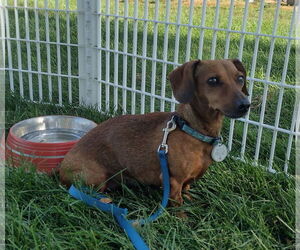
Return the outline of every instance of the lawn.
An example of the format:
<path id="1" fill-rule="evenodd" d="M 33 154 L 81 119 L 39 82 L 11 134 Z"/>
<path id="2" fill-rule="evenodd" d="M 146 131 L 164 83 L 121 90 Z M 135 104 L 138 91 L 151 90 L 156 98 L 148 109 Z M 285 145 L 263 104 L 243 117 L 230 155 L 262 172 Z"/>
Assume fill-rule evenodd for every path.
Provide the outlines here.
<path id="1" fill-rule="evenodd" d="M 155 222 L 138 229 L 151 249 L 293 249 L 295 245 L 295 214 L 294 177 L 281 174 L 271 174 L 259 167 L 253 167 L 251 161 L 255 148 L 258 127 L 250 124 L 248 132 L 246 162 L 241 162 L 229 157 L 225 162 L 212 165 L 205 176 L 192 187 L 194 202 L 187 201 L 182 208 L 190 216 L 185 220 L 178 218 L 174 215 L 174 208 L 168 208 L 166 213 Z M 71 198 L 57 180 L 37 173 L 33 170 L 26 174 L 22 168 L 16 169 L 7 166 L 6 171 L 6 249 L 132 249 L 131 244 L 110 215 L 89 208 Z M 6 130 L 20 120 L 41 115 L 64 114 L 86 117 L 99 123 L 114 115 L 122 113 L 122 90 L 115 91 L 110 87 L 110 109 L 104 113 L 100 113 L 95 109 L 78 106 L 78 79 L 72 79 L 72 104 L 68 98 L 68 80 L 65 76 L 61 78 L 63 90 L 63 107 L 52 104 L 41 104 L 25 101 L 19 96 L 19 85 L 20 77 L 18 73 L 7 72 L 6 111 Z M 132 189 L 125 187 L 119 192 L 110 195 L 124 207 L 128 207 L 130 211 L 130 218 L 144 217 L 152 212 L 160 200 L 161 192 L 142 185 Z M 286 39 L 276 39 L 270 80 L 280 83 L 287 43 Z M 265 77 L 271 38 L 261 36 L 256 67 L 253 77 L 261 79 Z M 285 88 L 279 127 L 290 129 L 292 113 L 295 99 L 293 88 Z M 264 123 L 274 125 L 277 103 L 280 87 L 273 85 L 269 87 Z M 250 120 L 259 121 L 263 89 L 263 83 L 253 82 L 252 106 Z M 284 162 L 288 135 L 278 132 L 274 168 L 281 171 Z M 51 72 L 57 72 L 57 45 L 50 45 L 51 57 L 47 58 L 47 46 L 41 42 L 41 71 L 46 72 L 48 58 L 51 63 Z M 264 128 L 259 163 L 267 164 L 273 132 Z M 250 73 L 255 37 L 247 34 L 243 51 L 243 62 Z M 289 31 L 289 21 L 292 14 L 291 8 L 282 8 L 279 17 L 278 35 L 287 36 Z M 271 34 L 275 7 L 271 4 L 266 4 L 264 11 L 264 19 L 261 33 Z M 244 123 L 237 121 L 235 127 L 232 156 L 238 155 L 241 145 Z M 286 84 L 295 85 L 295 47 L 292 43 L 287 73 Z M 186 60 L 186 52 L 188 28 L 182 26 L 180 36 L 180 51 L 177 62 L 182 63 Z M 258 3 L 249 8 L 247 31 L 255 32 L 257 25 Z M 127 86 L 131 87 L 132 77 L 137 78 L 137 88 L 141 89 L 142 60 L 137 58 L 137 75 L 132 76 L 132 67 L 127 68 Z M 230 39 L 229 58 L 238 57 L 241 34 L 231 34 Z M 240 30 L 242 25 L 243 5 L 237 4 L 234 10 L 232 30 Z M 203 59 L 210 59 L 213 32 L 206 29 L 203 48 Z M 216 58 L 224 58 L 226 32 L 220 31 L 217 37 Z M 167 61 L 174 61 L 175 27 L 170 25 Z M 197 58 L 200 29 L 192 29 L 191 58 Z M 71 44 L 77 44 L 77 21 L 75 13 L 70 13 L 70 22 Z M 162 59 L 165 24 L 158 24 L 158 45 L 157 58 Z M 56 41 L 56 12 L 49 11 L 50 41 Z M 226 28 L 228 19 L 228 5 L 222 3 L 220 9 L 219 28 Z M 152 57 L 154 24 L 148 23 L 147 56 Z M 68 74 L 67 46 L 60 46 L 62 74 Z M 71 47 L 71 75 L 78 75 L 77 47 Z M 155 94 L 160 95 L 163 63 L 157 63 Z M 49 102 L 48 76 L 41 75 L 43 102 Z M 40 39 L 46 41 L 45 12 L 39 11 Z M 22 69 L 28 69 L 27 47 L 25 42 L 20 42 Z M 213 26 L 215 10 L 215 6 L 208 1 L 206 26 Z M 29 43 L 32 52 L 31 61 L 33 71 L 38 71 L 37 47 L 35 43 Z M 35 40 L 35 18 L 34 11 L 28 10 L 30 38 Z M 12 38 L 16 36 L 14 10 L 8 8 L 10 34 Z M 137 53 L 142 55 L 143 22 L 138 22 L 138 40 Z M 24 12 L 21 8 L 18 13 L 20 22 L 20 38 L 26 38 Z M 33 73 L 33 100 L 39 101 L 38 74 Z M 128 51 L 132 54 L 133 22 L 129 20 L 128 29 Z M 58 102 L 57 86 L 59 77 L 52 76 L 53 104 Z M 198 25 L 201 20 L 201 4 L 195 4 L 193 24 Z M 123 65 L 123 55 L 118 55 L 119 66 L 116 71 L 119 79 L 118 85 L 122 85 Z M 29 82 L 28 73 L 23 73 L 24 98 L 29 98 Z M 189 23 L 189 6 L 184 2 L 182 9 L 182 23 Z M 123 31 L 124 21 L 119 19 L 119 48 L 123 50 Z M 110 63 L 109 80 L 113 83 L 115 56 L 110 54 Z M 110 22 L 110 48 L 114 48 L 114 18 Z M 60 30 L 65 30 L 67 20 L 65 14 L 59 14 Z M 176 22 L 176 4 L 172 4 L 171 9 L 170 22 Z M 106 22 L 102 18 L 102 46 L 105 46 Z M 222 136 L 227 140 L 230 121 L 226 119 Z M 149 1 L 149 20 L 154 16 L 155 2 Z M 18 68 L 18 53 L 12 53 L 12 68 Z M 151 92 L 151 74 L 146 74 L 146 91 Z M 290 173 L 294 173 L 295 153 L 293 149 L 290 164 Z M 141 111 L 141 95 L 137 94 L 136 113 Z M 8 90 L 10 76 L 15 84 L 15 94 Z M 132 95 L 128 91 L 126 111 L 130 111 Z M 164 4 L 160 5 L 159 20 L 164 20 Z M 18 49 L 17 41 L 11 40 L 10 44 L 13 52 Z M 146 59 L 146 72 L 151 72 L 152 62 Z M 103 55 L 102 78 L 103 80 L 107 69 Z M 161 106 L 160 100 L 155 100 L 154 110 L 160 110 Z M 67 42 L 66 32 L 61 32 L 61 42 Z M 150 98 L 146 98 L 146 112 L 150 111 Z M 172 96 L 167 82 L 166 97 Z M 120 15 L 124 10 L 124 2 L 120 1 Z M 131 3 L 128 14 L 133 15 L 134 7 Z M 75 1 L 70 1 L 70 8 L 74 9 Z M 128 66 L 132 65 L 132 58 L 128 56 Z M 167 72 L 171 71 L 174 66 L 168 65 Z M 165 102 L 166 111 L 172 106 Z M 49 1 L 49 7 L 54 8 L 53 1 Z M 104 100 L 106 87 L 102 85 Z M 117 93 L 119 98 L 114 103 L 114 97 Z M 143 15 L 141 6 L 138 17 Z M 115 7 L 111 2 L 111 13 Z M 44 1 L 38 1 L 41 8 Z M 34 1 L 28 1 L 31 6 Z M 117 112 L 113 112 L 117 106 Z"/>
<path id="2" fill-rule="evenodd" d="M 228 158 L 225 162 L 212 165 L 205 176 L 193 185 L 192 192 L 194 202 L 186 201 L 184 206 L 180 208 L 187 212 L 189 218 L 185 220 L 179 218 L 174 215 L 174 208 L 170 208 L 156 221 L 138 230 L 152 249 L 279 249 L 293 249 L 295 242 L 294 226 L 295 222 L 295 198 L 294 193 L 295 187 L 294 178 L 281 174 L 273 175 L 260 168 Z M 111 216 L 100 211 L 89 208 L 82 203 L 71 198 L 68 194 L 66 189 L 59 184 L 58 180 L 32 171 L 27 174 L 22 168 L 16 169 L 7 166 L 6 171 L 6 249 L 127 249 L 132 249 L 131 244 Z M 54 105 L 43 105 L 27 102 L 7 92 L 6 99 L 7 114 L 6 121 L 8 127 L 20 120 L 36 116 L 50 114 L 59 114 L 76 115 L 92 119 L 97 122 L 107 119 L 110 115 L 102 115 L 96 110 L 72 106 L 61 107 Z M 161 199 L 161 192 L 145 186 L 139 186 L 133 189 L 125 187 L 119 192 L 110 194 L 115 201 L 120 201 L 120 206 L 129 208 L 131 218 L 144 217 L 152 212 Z"/>

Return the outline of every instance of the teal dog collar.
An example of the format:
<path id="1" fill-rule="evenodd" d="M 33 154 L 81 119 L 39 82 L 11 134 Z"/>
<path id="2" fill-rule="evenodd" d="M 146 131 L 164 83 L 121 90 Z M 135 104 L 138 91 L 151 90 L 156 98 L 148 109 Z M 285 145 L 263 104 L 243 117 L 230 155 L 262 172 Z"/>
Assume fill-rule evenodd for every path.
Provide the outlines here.
<path id="1" fill-rule="evenodd" d="M 221 137 L 215 137 L 207 136 L 197 131 L 189 126 L 186 121 L 177 115 L 174 115 L 173 119 L 179 128 L 183 131 L 197 139 L 204 142 L 208 143 L 212 145 L 220 143 L 222 141 Z"/>

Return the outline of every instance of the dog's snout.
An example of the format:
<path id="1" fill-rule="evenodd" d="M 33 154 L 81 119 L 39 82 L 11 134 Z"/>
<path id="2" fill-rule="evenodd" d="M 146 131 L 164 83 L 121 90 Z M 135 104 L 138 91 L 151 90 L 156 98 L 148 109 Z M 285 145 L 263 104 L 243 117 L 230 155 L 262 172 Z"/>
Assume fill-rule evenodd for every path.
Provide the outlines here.
<path id="1" fill-rule="evenodd" d="M 250 106 L 250 103 L 248 99 L 245 98 L 241 100 L 240 101 L 238 105 L 238 108 L 240 112 L 247 112 Z"/>
<path id="2" fill-rule="evenodd" d="M 227 109 L 229 110 L 224 112 L 227 117 L 234 118 L 238 118 L 243 116 L 248 112 L 250 105 L 250 103 L 248 99 L 246 98 L 239 98 L 235 100 L 234 105 L 233 107 L 232 105 L 232 109 Z"/>

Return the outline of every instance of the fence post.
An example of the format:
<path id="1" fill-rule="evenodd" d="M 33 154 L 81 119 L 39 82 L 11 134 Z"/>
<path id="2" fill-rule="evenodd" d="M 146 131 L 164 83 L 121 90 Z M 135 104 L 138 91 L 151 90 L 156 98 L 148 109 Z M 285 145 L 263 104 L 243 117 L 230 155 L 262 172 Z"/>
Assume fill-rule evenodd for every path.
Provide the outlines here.
<path id="1" fill-rule="evenodd" d="M 98 96 L 99 84 L 97 81 L 98 71 L 101 66 L 97 60 L 97 32 L 101 31 L 96 29 L 100 26 L 98 26 L 98 15 L 96 14 L 98 10 L 97 5 L 98 0 L 77 0 L 78 16 L 78 44 L 79 78 L 79 102 L 84 105 L 91 106 L 96 106 L 100 97 Z"/>

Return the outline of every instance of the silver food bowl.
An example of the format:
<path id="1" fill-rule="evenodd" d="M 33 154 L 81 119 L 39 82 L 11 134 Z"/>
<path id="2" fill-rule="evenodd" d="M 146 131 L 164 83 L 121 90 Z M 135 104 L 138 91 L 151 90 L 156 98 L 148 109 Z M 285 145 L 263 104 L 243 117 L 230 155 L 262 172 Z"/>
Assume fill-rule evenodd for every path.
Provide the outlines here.
<path id="1" fill-rule="evenodd" d="M 39 143 L 62 143 L 79 140 L 83 136 L 91 129 L 98 125 L 94 122 L 84 118 L 78 117 L 59 115 L 53 115 L 49 116 L 45 116 L 33 118 L 21 121 L 13 126 L 10 131 L 11 134 L 16 137 L 21 138 L 27 141 Z"/>

